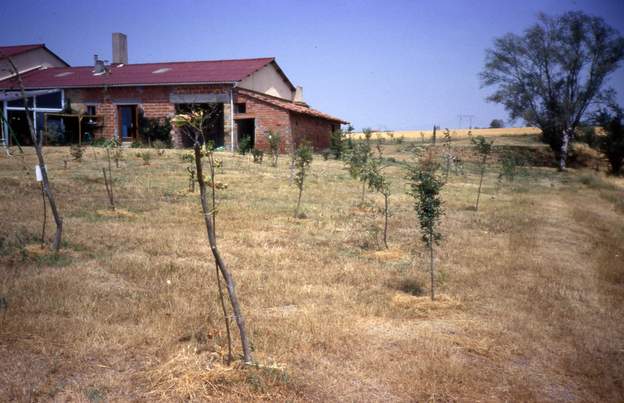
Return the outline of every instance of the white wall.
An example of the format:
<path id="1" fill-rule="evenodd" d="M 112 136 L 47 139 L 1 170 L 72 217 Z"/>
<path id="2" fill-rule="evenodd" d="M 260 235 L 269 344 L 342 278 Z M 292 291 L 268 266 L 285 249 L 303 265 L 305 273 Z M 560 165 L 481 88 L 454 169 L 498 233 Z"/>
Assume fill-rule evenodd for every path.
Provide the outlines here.
<path id="1" fill-rule="evenodd" d="M 11 59 L 21 73 L 22 72 L 27 71 L 40 66 L 45 67 L 65 67 L 65 64 L 61 62 L 58 58 L 49 53 L 45 48 L 38 48 L 11 57 Z M 0 80 L 4 79 L 12 75 L 12 69 L 8 61 L 3 59 L 4 60 L 0 60 Z"/>
<path id="2" fill-rule="evenodd" d="M 273 96 L 285 99 L 292 100 L 294 95 L 294 92 L 279 73 L 272 63 L 267 65 L 242 81 L 239 85 L 240 87 L 267 94 Z"/>

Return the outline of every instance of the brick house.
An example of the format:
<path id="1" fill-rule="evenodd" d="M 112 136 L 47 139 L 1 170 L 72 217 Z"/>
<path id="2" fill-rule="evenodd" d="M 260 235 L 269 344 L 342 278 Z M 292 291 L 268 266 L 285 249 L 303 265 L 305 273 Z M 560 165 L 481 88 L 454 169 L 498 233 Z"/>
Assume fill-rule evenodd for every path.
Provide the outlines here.
<path id="1" fill-rule="evenodd" d="M 113 37 L 113 63 L 108 67 L 96 57 L 94 66 L 71 67 L 67 66 L 47 66 L 22 73 L 22 80 L 30 98 L 37 132 L 50 127 L 49 121 L 53 114 L 66 110 L 67 104 L 75 112 L 97 117 L 98 122 L 87 135 L 97 138 L 117 139 L 123 142 L 138 140 L 140 117 L 166 119 L 190 106 L 210 106 L 216 120 L 209 138 L 217 145 L 234 151 L 242 138 L 248 137 L 254 146 L 261 149 L 268 149 L 266 134 L 270 131 L 281 133 L 281 149 L 284 153 L 303 140 L 308 141 L 318 150 L 328 147 L 331 133 L 347 122 L 311 108 L 303 101 L 302 88 L 294 86 L 273 58 L 133 64 L 127 64 L 127 44 L 125 35 L 116 33 Z M 22 99 L 18 99 L 16 78 L 10 77 L 0 81 L 0 93 L 5 121 L 18 123 L 11 125 L 14 131 L 24 130 L 17 118 L 25 113 Z M 179 131 L 172 130 L 172 139 L 175 147 L 189 146 L 188 142 Z M 11 140 L 5 134 L 5 141 Z"/>

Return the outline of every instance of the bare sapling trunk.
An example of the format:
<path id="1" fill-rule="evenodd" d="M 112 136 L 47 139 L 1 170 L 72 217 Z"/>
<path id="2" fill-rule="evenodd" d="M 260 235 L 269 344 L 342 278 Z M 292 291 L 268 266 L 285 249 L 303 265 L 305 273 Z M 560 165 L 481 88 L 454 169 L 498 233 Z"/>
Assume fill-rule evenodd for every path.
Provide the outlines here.
<path id="1" fill-rule="evenodd" d="M 215 272 L 218 286 L 219 298 L 223 313 L 228 345 L 228 352 L 227 363 L 228 365 L 233 361 L 232 346 L 232 342 L 229 317 L 225 303 L 221 281 L 221 277 L 218 265 L 215 260 Z M 214 164 L 214 155 L 210 151 L 209 158 L 211 178 L 212 212 L 213 232 L 215 232 L 214 237 L 216 243 L 216 182 Z M 194 185 L 193 190 L 194 192 Z"/>
<path id="2" fill-rule="evenodd" d="M 430 261 L 430 269 L 431 291 L 431 300 L 433 301 L 435 297 L 435 292 L 434 269 L 434 260 L 433 247 L 434 239 L 433 228 L 430 227 L 429 241 Z"/>
<path id="3" fill-rule="evenodd" d="M 300 211 L 300 207 L 302 196 L 303 187 L 302 185 L 299 189 L 297 203 L 295 211 L 294 218 L 298 218 L 300 216 L 299 211 Z"/>
<path id="4" fill-rule="evenodd" d="M 197 136 L 194 143 L 194 150 L 196 169 L 200 191 L 200 199 L 209 242 L 213 256 L 214 257 L 218 268 L 225 281 L 235 320 L 239 330 L 243 353 L 243 359 L 245 363 L 251 363 L 252 359 L 247 335 L 245 327 L 245 322 L 241 312 L 240 306 L 235 289 L 234 281 L 218 250 L 213 226 L 212 215 L 208 206 L 206 195 L 206 185 L 203 178 L 203 172 L 201 160 L 201 146 Z"/>
<path id="5" fill-rule="evenodd" d="M 384 226 L 383 241 L 386 249 L 388 249 L 387 239 L 388 219 L 389 212 L 388 203 L 388 195 L 384 193 Z"/>
<path id="6" fill-rule="evenodd" d="M 478 189 L 478 193 L 476 203 L 475 210 L 478 211 L 480 196 L 483 181 L 485 169 L 485 165 L 487 157 L 488 156 L 484 156 L 482 160 L 480 174 L 480 180 Z"/>
<path id="7" fill-rule="evenodd" d="M 111 166 L 110 152 L 107 147 L 108 169 L 108 174 L 107 176 L 106 168 L 102 168 L 103 175 L 106 189 L 111 209 L 115 212 L 115 206 L 113 190 L 113 182 Z"/>
<path id="8" fill-rule="evenodd" d="M 43 184 L 41 184 L 41 191 L 43 210 L 43 222 L 42 226 L 41 243 L 41 247 L 43 248 L 45 244 L 45 237 L 47 218 L 47 210 L 45 198 L 45 194 L 43 186 Z"/>
<path id="9" fill-rule="evenodd" d="M 54 196 L 50 186 L 42 150 L 43 134 L 38 138 L 34 127 L 30 110 L 28 106 L 28 101 L 20 73 L 14 64 L 11 58 L 7 58 L 17 79 L 24 105 L 29 131 L 37 157 L 38 162 L 41 173 L 42 181 L 44 192 L 48 199 L 49 203 L 56 225 L 56 231 L 53 242 L 52 247 L 55 252 L 59 251 L 62 238 L 63 221 L 58 210 Z"/>

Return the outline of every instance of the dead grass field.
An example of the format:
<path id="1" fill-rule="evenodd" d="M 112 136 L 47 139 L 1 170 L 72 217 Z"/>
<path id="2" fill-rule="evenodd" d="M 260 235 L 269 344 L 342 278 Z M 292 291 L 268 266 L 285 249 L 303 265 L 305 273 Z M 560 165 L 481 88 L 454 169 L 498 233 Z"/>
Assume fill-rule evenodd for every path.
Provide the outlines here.
<path id="1" fill-rule="evenodd" d="M 315 157 L 302 202 L 307 219 L 292 219 L 297 190 L 289 184 L 286 156 L 277 169 L 252 163 L 245 157 L 223 153 L 224 173 L 219 177 L 229 187 L 219 192 L 218 234 L 220 246 L 235 278 L 258 368 L 225 367 L 223 360 L 226 345 L 215 284 L 214 264 L 207 243 L 197 194 L 187 194 L 187 178 L 180 151 L 170 150 L 147 166 L 129 149 L 119 169 L 113 169 L 119 214 L 109 214 L 102 176 L 104 150 L 89 148 L 83 161 L 62 169 L 68 148 L 47 148 L 46 153 L 50 174 L 65 222 L 64 245 L 58 257 L 40 249 L 41 195 L 33 176 L 34 157 L 30 149 L 24 159 L 0 157 L 0 295 L 6 296 L 9 310 L 0 313 L 0 401 L 250 401 L 623 401 L 624 393 L 624 182 L 587 169 L 572 169 L 565 174 L 543 166 L 531 166 L 512 183 L 497 181 L 500 168 L 495 157 L 488 169 L 479 212 L 473 210 L 478 180 L 470 151 L 462 150 L 466 176 L 452 175 L 443 192 L 447 213 L 443 220 L 444 246 L 437 250 L 439 299 L 432 303 L 427 296 L 426 256 L 398 163 L 386 170 L 393 177 L 388 251 L 375 248 L 374 227 L 381 225 L 381 198 L 368 193 L 368 207 L 358 206 L 360 186 L 349 177 L 341 162 Z M 514 140 L 496 139 L 498 146 L 526 147 L 533 152 L 545 152 L 542 145 L 527 136 Z M 411 142 L 385 146 L 385 155 L 398 161 L 412 159 Z M 467 142 L 455 144 L 459 151 Z M 421 288 L 425 295 L 412 295 Z"/>

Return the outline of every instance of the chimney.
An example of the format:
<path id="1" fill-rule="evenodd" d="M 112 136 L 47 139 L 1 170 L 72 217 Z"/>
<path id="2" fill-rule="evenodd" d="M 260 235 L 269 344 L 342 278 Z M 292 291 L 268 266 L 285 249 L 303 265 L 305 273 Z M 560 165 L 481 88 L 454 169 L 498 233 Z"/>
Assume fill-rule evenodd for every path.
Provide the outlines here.
<path id="1" fill-rule="evenodd" d="M 117 32 L 112 34 L 112 64 L 128 64 L 127 36 L 122 33 Z"/>
<path id="2" fill-rule="evenodd" d="M 294 97 L 293 102 L 304 106 L 308 106 L 308 104 L 304 101 L 303 94 L 303 87 L 301 86 L 296 86 L 295 94 Z"/>

